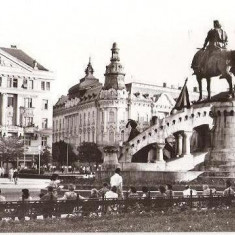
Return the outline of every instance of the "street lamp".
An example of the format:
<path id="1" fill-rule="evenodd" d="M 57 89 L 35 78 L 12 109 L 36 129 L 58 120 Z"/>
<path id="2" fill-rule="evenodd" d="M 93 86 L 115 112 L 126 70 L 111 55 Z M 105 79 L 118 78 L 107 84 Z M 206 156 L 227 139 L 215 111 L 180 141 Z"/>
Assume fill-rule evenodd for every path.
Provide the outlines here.
<path id="1" fill-rule="evenodd" d="M 40 166 L 41 168 L 40 161 L 41 156 L 40 153 L 41 149 L 41 145 L 38 146 L 39 154 L 39 166 L 38 164 L 39 168 L 39 176 L 40 174 Z"/>

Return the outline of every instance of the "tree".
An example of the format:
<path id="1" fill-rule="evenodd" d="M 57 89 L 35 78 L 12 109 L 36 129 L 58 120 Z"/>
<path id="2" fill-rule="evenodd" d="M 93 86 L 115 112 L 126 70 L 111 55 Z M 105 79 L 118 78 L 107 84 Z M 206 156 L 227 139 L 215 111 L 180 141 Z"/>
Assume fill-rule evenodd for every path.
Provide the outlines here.
<path id="1" fill-rule="evenodd" d="M 74 162 L 78 160 L 78 156 L 73 152 L 73 149 L 71 145 L 66 143 L 63 141 L 58 141 L 60 142 L 53 143 L 52 148 L 52 156 L 53 162 L 57 162 L 61 165 L 66 165 L 67 163 L 67 147 L 68 149 L 68 162 L 70 166 L 73 162 Z"/>
<path id="2" fill-rule="evenodd" d="M 40 166 L 47 165 L 52 162 L 52 156 L 50 151 L 50 147 L 48 146 L 46 146 L 40 153 Z M 36 161 L 38 166 L 39 166 L 39 158 L 38 156 Z"/>
<path id="3" fill-rule="evenodd" d="M 7 169 L 8 167 L 8 163 L 11 162 L 15 162 L 17 159 L 18 158 L 22 157 L 24 152 L 24 145 L 23 140 L 17 137 L 1 137 L 0 140 L 0 150 L 1 160 L 7 163 Z"/>
<path id="4" fill-rule="evenodd" d="M 79 153 L 78 155 L 79 161 L 84 162 L 92 163 L 96 163 L 97 166 L 98 164 L 103 162 L 102 158 L 102 154 L 98 147 L 95 143 L 91 142 L 83 142 L 77 149 Z"/>

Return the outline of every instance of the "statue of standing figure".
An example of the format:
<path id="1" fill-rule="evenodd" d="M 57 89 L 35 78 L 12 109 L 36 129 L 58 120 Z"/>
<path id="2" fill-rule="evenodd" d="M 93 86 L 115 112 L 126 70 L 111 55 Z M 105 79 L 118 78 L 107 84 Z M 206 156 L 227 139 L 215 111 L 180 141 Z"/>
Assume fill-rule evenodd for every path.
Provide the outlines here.
<path id="1" fill-rule="evenodd" d="M 203 46 L 194 56 L 191 67 L 194 71 L 194 76 L 195 74 L 199 85 L 199 92 L 200 90 L 199 100 L 203 99 L 202 98 L 202 80 L 204 77 L 207 81 L 208 100 L 212 99 L 211 98 L 211 89 L 210 85 L 211 81 L 211 77 L 220 76 L 220 79 L 226 79 L 229 85 L 229 94 L 234 98 L 232 83 L 232 74 L 235 74 L 235 51 L 227 51 L 226 47 L 228 42 L 228 38 L 226 32 L 222 29 L 221 25 L 218 20 L 214 20 L 214 28 L 209 31 L 206 38 Z"/>

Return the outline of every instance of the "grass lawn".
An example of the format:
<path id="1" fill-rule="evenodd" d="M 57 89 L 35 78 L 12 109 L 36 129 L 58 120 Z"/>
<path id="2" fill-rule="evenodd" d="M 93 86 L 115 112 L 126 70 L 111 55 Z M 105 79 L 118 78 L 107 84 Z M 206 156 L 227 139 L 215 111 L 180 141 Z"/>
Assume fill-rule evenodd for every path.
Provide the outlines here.
<path id="1" fill-rule="evenodd" d="M 230 209 L 228 210 L 218 210 L 196 211 L 187 210 L 179 213 L 173 212 L 156 212 L 152 213 L 135 215 L 136 214 L 127 214 L 104 216 L 103 217 L 87 218 L 76 217 L 63 219 L 52 219 L 20 222 L 18 221 L 8 221 L 10 222 L 2 221 L 0 223 L 0 231 L 3 232 L 73 232 L 174 232 L 197 232 L 201 231 L 208 232 L 235 231 L 235 225 L 234 221 L 235 213 L 235 209 Z"/>

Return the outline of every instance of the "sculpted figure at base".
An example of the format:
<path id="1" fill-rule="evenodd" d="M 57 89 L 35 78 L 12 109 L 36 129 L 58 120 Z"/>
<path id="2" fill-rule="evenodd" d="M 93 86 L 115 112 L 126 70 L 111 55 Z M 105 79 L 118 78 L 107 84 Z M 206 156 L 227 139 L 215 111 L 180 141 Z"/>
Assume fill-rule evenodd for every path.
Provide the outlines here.
<path id="1" fill-rule="evenodd" d="M 206 38 L 202 49 L 199 50 L 194 56 L 191 67 L 194 71 L 194 76 L 195 74 L 198 82 L 200 94 L 199 99 L 200 101 L 202 98 L 202 80 L 204 77 L 207 81 L 208 101 L 211 97 L 211 88 L 210 86 L 212 77 L 220 76 L 220 79 L 226 79 L 229 85 L 229 94 L 234 97 L 233 91 L 232 80 L 232 76 L 235 72 L 235 51 L 227 51 L 226 46 L 227 46 L 228 38 L 226 32 L 222 28 L 218 20 L 214 20 L 214 28 L 209 31 Z"/>
<path id="2" fill-rule="evenodd" d="M 129 119 L 127 125 L 126 123 L 126 127 L 127 129 L 129 125 L 131 126 L 131 130 L 128 140 L 128 142 L 134 138 L 140 133 L 137 129 L 137 122 L 131 119 Z"/>

